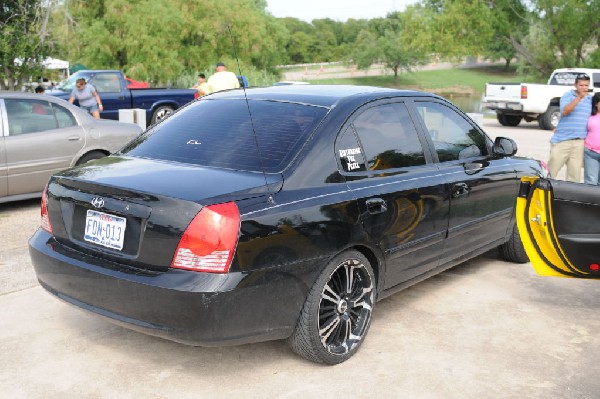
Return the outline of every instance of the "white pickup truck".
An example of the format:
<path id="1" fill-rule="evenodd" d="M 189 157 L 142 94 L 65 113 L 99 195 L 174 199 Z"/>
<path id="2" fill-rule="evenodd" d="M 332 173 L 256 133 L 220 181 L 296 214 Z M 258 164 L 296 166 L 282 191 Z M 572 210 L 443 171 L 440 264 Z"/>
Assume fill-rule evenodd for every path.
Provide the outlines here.
<path id="1" fill-rule="evenodd" d="M 574 88 L 575 78 L 580 74 L 584 73 L 590 76 L 590 92 L 600 92 L 600 69 L 571 68 L 557 69 L 551 74 L 547 84 L 513 83 L 487 83 L 484 100 L 482 104 L 485 108 L 496 111 L 498 121 L 504 126 L 516 126 L 524 119 L 529 122 L 537 119 L 541 129 L 552 130 L 557 126 L 560 117 L 559 100 L 565 92 Z"/>

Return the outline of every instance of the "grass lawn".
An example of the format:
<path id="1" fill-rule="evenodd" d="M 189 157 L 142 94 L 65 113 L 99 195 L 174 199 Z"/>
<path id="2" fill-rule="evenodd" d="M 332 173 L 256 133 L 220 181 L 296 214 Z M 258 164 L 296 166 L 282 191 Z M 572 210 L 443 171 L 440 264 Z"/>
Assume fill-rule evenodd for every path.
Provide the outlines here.
<path id="1" fill-rule="evenodd" d="M 411 73 L 404 72 L 398 76 L 397 82 L 393 76 L 371 76 L 335 79 L 310 80 L 315 84 L 345 84 L 375 86 L 402 89 L 411 89 L 436 93 L 442 95 L 456 94 L 461 95 L 481 95 L 485 89 L 485 83 L 490 82 L 519 82 L 526 81 L 534 83 L 530 78 L 518 75 L 512 66 L 508 71 L 504 71 L 502 67 L 479 67 L 475 68 L 461 68 L 419 71 Z"/>

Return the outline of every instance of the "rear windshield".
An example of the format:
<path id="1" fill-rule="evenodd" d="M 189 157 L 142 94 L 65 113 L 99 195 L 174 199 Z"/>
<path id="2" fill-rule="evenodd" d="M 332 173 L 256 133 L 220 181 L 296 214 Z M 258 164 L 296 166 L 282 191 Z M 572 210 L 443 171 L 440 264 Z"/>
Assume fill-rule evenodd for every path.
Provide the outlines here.
<path id="1" fill-rule="evenodd" d="M 576 77 L 582 73 L 578 72 L 556 72 L 551 78 L 549 84 L 554 85 L 561 85 L 570 86 L 574 85 Z"/>
<path id="2" fill-rule="evenodd" d="M 291 103 L 252 100 L 248 102 L 237 99 L 209 100 L 204 99 L 192 104 L 150 130 L 122 151 L 127 155 L 207 166 L 252 171 L 279 172 L 283 170 L 305 142 L 309 135 L 326 114 L 327 108 Z"/>

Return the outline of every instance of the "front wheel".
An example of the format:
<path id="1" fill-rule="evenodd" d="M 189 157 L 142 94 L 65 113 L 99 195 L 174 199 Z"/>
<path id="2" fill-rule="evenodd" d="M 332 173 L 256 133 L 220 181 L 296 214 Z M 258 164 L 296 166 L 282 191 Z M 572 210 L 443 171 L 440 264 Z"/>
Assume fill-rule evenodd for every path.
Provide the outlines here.
<path id="1" fill-rule="evenodd" d="M 166 105 L 164 106 L 159 106 L 154 112 L 151 119 L 151 124 L 153 125 L 161 121 L 167 117 L 174 112 L 174 108 L 175 107 Z"/>
<path id="2" fill-rule="evenodd" d="M 355 354 L 364 339 L 370 326 L 376 293 L 374 273 L 371 266 L 365 256 L 353 249 L 339 254 L 329 262 L 313 286 L 307 298 L 293 334 L 288 340 L 293 351 L 309 360 L 330 365 L 341 363 Z"/>

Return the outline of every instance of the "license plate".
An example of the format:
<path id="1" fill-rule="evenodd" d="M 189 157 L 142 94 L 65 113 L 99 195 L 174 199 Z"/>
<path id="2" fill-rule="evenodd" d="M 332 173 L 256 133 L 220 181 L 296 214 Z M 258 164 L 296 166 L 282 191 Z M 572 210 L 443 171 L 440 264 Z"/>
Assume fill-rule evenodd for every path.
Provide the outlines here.
<path id="1" fill-rule="evenodd" d="M 125 218 L 100 212 L 93 210 L 87 210 L 85 229 L 84 240 L 90 242 L 106 247 L 114 249 L 122 250 L 124 241 L 124 236 L 126 225 L 126 220 Z"/>

